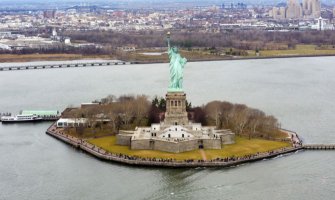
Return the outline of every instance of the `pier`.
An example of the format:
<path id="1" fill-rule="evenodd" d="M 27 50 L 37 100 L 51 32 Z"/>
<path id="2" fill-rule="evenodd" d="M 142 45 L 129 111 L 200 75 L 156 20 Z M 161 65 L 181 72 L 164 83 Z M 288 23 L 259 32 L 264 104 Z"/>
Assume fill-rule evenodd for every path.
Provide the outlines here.
<path id="1" fill-rule="evenodd" d="M 303 148 L 306 150 L 335 150 L 335 144 L 307 144 L 303 145 Z"/>
<path id="2" fill-rule="evenodd" d="M 111 61 L 109 62 L 101 62 L 85 63 L 81 63 L 61 64 L 55 64 L 35 65 L 30 65 L 14 66 L 4 67 L 0 67 L 0 72 L 3 71 L 10 71 L 25 70 L 44 69 L 48 69 L 65 68 L 84 67 L 96 67 L 103 66 L 118 65 L 122 65 L 135 64 L 131 62 L 119 61 Z"/>
<path id="3" fill-rule="evenodd" d="M 28 122 L 47 121 L 57 121 L 60 117 L 61 115 L 59 111 L 55 110 L 22 110 L 24 111 L 20 111 L 19 115 L 13 115 L 12 117 L 11 113 L 7 112 L 8 113 L 0 113 L 0 122 L 5 123 L 9 123 Z M 30 116 L 28 117 L 34 116 L 39 119 L 35 120 L 22 120 L 22 116 L 25 117 Z M 8 119 L 4 119 L 1 117 L 4 117 Z"/>

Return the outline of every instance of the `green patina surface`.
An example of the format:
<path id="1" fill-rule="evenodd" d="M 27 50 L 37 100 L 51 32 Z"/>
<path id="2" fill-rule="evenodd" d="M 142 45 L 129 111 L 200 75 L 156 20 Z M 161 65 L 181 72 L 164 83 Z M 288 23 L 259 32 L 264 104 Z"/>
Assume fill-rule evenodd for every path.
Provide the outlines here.
<path id="1" fill-rule="evenodd" d="M 183 89 L 173 88 L 168 88 L 168 92 L 183 92 Z"/>
<path id="2" fill-rule="evenodd" d="M 183 74 L 184 66 L 186 65 L 187 61 L 187 59 L 182 57 L 181 56 L 177 47 L 172 47 L 171 49 L 170 43 L 170 39 L 168 35 L 168 53 L 170 62 L 169 66 L 170 76 L 170 81 L 168 91 L 171 92 L 179 92 L 183 91 Z"/>

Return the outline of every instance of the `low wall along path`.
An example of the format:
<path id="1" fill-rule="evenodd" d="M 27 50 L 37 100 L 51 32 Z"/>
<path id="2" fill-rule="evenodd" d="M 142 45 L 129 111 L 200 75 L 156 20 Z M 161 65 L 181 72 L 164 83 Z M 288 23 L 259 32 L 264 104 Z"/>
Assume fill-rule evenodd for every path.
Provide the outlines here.
<path id="1" fill-rule="evenodd" d="M 302 144 L 297 134 L 290 131 L 293 145 L 292 147 L 285 148 L 270 152 L 260 153 L 254 155 L 246 156 L 242 158 L 226 158 L 211 160 L 203 159 L 205 160 L 191 160 L 179 161 L 172 159 L 143 158 L 135 157 L 130 156 L 121 154 L 115 154 L 108 152 L 101 148 L 85 141 L 81 139 L 66 134 L 61 130 L 57 129 L 54 122 L 48 129 L 46 133 L 64 142 L 82 150 L 98 158 L 103 160 L 116 162 L 125 164 L 130 165 L 147 166 L 158 167 L 183 167 L 187 168 L 200 167 L 227 167 L 239 165 L 245 163 L 259 161 L 265 159 L 276 157 L 280 155 L 291 153 L 300 150 L 306 149 L 310 149 L 308 145 L 302 145 Z M 331 145 L 329 146 L 335 147 L 335 145 Z"/>

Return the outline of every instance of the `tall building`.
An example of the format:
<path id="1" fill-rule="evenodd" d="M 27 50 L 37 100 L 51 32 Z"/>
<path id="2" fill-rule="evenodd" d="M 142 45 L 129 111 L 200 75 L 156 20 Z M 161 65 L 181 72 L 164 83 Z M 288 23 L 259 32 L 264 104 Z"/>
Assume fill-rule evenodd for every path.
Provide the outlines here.
<path id="1" fill-rule="evenodd" d="M 285 19 L 286 17 L 286 8 L 284 7 L 274 7 L 272 11 L 272 15 L 274 19 Z"/>
<path id="2" fill-rule="evenodd" d="M 302 17 L 302 8 L 298 0 L 288 0 L 286 12 L 286 18 L 291 19 L 297 19 Z"/>
<path id="3" fill-rule="evenodd" d="M 44 19 L 45 18 L 55 18 L 56 12 L 56 10 L 47 10 L 43 12 Z"/>
<path id="4" fill-rule="evenodd" d="M 321 0 L 303 0 L 301 5 L 298 0 L 287 0 L 287 6 L 285 7 L 274 7 L 270 15 L 275 19 L 291 19 L 310 18 L 319 18 L 321 15 Z"/>
<path id="5" fill-rule="evenodd" d="M 321 15 L 321 1 L 319 0 L 303 0 L 302 6 L 303 8 L 303 13 L 305 17 L 315 18 L 319 18 Z"/>

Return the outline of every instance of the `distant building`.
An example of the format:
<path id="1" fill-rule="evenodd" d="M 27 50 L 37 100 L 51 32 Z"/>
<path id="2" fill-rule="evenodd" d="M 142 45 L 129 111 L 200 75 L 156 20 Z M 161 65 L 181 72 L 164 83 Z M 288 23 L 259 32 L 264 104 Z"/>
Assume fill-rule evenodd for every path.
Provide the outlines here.
<path id="1" fill-rule="evenodd" d="M 56 10 L 47 10 L 43 12 L 43 17 L 46 18 L 55 18 L 56 14 Z"/>
<path id="2" fill-rule="evenodd" d="M 286 17 L 286 8 L 284 7 L 275 7 L 271 10 L 272 14 L 273 15 L 269 14 L 271 15 L 269 16 L 273 16 L 274 19 L 285 19 Z"/>
<path id="3" fill-rule="evenodd" d="M 52 32 L 52 36 L 56 37 L 57 36 L 57 32 L 56 28 L 53 28 Z"/>
<path id="4" fill-rule="evenodd" d="M 81 105 L 81 109 L 92 108 L 93 106 L 93 108 L 97 106 L 98 105 L 100 105 L 100 103 L 96 103 L 90 102 L 92 103 L 82 103 Z"/>
<path id="5" fill-rule="evenodd" d="M 118 48 L 118 49 L 126 52 L 136 51 L 136 45 L 125 45 L 127 46 L 119 47 Z"/>
<path id="6" fill-rule="evenodd" d="M 63 41 L 64 39 L 60 36 L 58 36 L 57 29 L 54 27 L 52 30 L 52 34 L 50 38 L 51 40 L 56 41 Z"/>
<path id="7" fill-rule="evenodd" d="M 64 41 L 65 44 L 67 45 L 71 45 L 71 39 L 69 38 L 65 38 Z"/>
<path id="8" fill-rule="evenodd" d="M 269 15 L 273 17 L 275 19 L 294 19 L 311 18 L 311 19 L 315 18 L 319 18 L 321 15 L 321 4 L 320 0 L 303 0 L 302 4 L 300 4 L 298 0 L 287 0 L 287 6 L 285 7 L 275 7 L 271 10 L 270 11 Z"/>
<path id="9" fill-rule="evenodd" d="M 60 44 L 60 42 L 51 40 L 46 38 L 36 37 L 19 37 L 21 38 L 13 39 L 0 39 L 1 49 L 13 50 L 32 49 L 51 49 L 59 46 Z"/>
<path id="10" fill-rule="evenodd" d="M 11 32 L 0 32 L 0 39 L 7 38 L 13 37 L 12 36 Z"/>
<path id="11" fill-rule="evenodd" d="M 288 3 L 286 11 L 286 18 L 291 19 L 298 19 L 302 17 L 302 8 L 298 0 L 288 0 Z"/>
<path id="12" fill-rule="evenodd" d="M 56 124 L 57 128 L 78 127 L 87 127 L 89 124 L 87 119 L 85 118 L 60 118 L 57 122 Z"/>
<path id="13" fill-rule="evenodd" d="M 11 46 L 9 45 L 0 43 L 0 50 L 12 50 Z"/>
<path id="14" fill-rule="evenodd" d="M 333 24 L 329 23 L 329 21 L 325 19 L 324 19 L 321 17 L 320 16 L 317 20 L 317 23 L 311 26 L 311 29 L 320 30 L 318 31 L 329 30 L 333 30 L 335 29 Z"/>
<path id="15" fill-rule="evenodd" d="M 303 8 L 303 12 L 304 16 L 313 18 L 317 18 L 321 16 L 321 1 L 319 0 L 303 0 L 302 6 Z"/>

